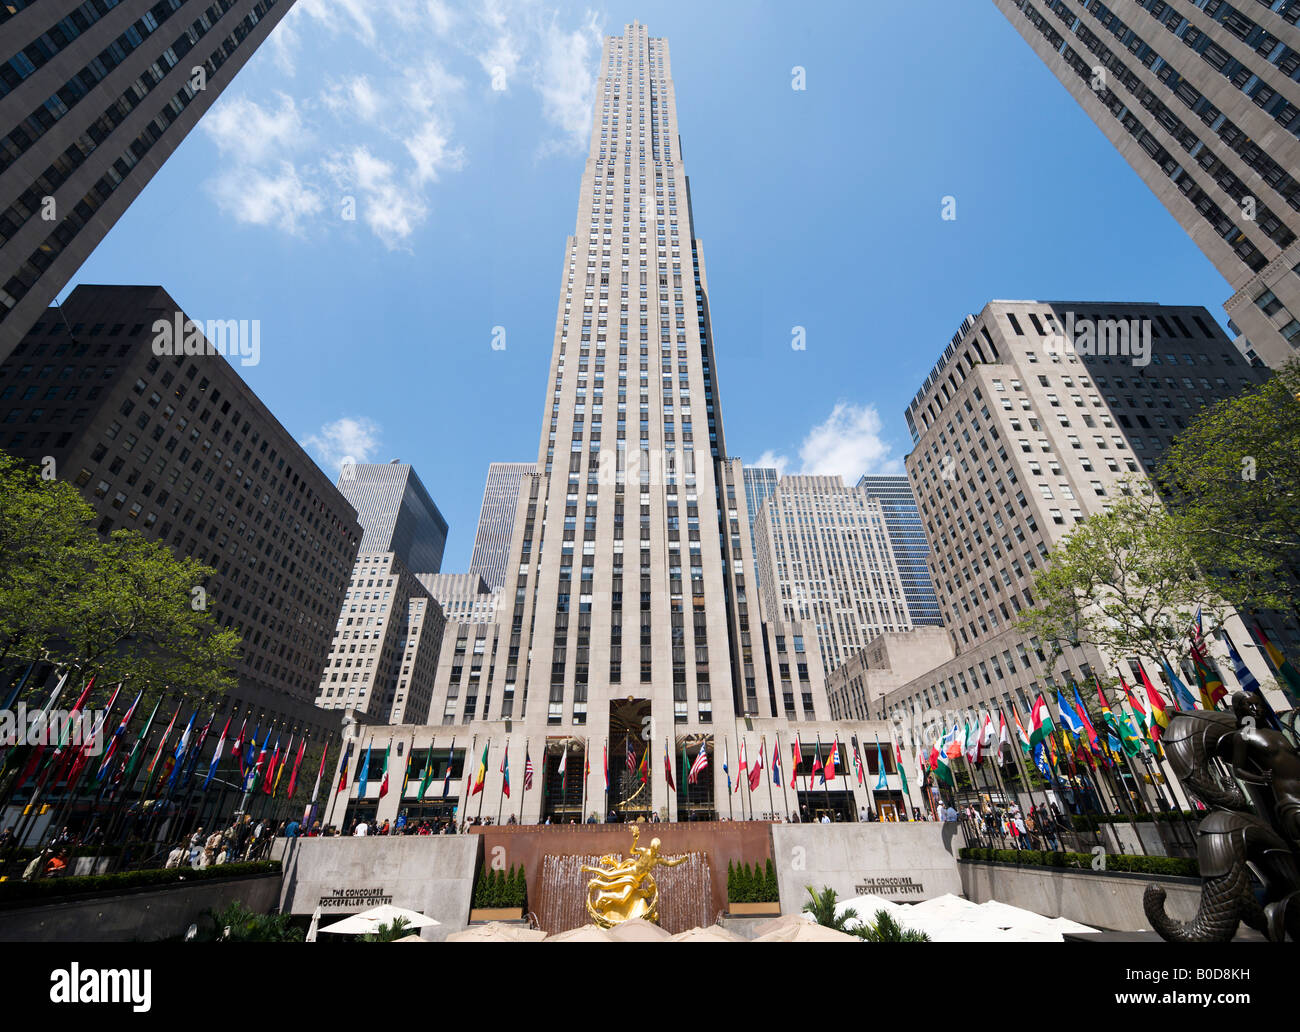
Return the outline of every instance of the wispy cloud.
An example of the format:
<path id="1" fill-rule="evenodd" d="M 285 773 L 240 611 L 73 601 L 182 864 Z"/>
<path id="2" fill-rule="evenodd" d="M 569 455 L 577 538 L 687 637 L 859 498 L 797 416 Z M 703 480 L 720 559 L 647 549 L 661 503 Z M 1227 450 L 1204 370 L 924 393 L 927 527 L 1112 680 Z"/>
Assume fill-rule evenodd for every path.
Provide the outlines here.
<path id="1" fill-rule="evenodd" d="M 303 444 L 325 469 L 336 472 L 347 462 L 364 463 L 372 461 L 377 453 L 381 433 L 379 425 L 367 417 L 343 417 L 323 425 L 318 432 L 305 438 Z"/>
<path id="2" fill-rule="evenodd" d="M 799 467 L 797 471 L 792 468 L 794 464 L 788 456 L 768 449 L 753 465 L 775 467 L 781 475 L 792 472 L 808 475 L 839 475 L 851 486 L 865 474 L 900 474 L 904 472 L 902 458 L 891 456 L 892 446 L 880 436 L 884 423 L 874 405 L 859 406 L 839 401 L 825 421 L 813 427 L 804 438 L 799 449 Z"/>
<path id="3" fill-rule="evenodd" d="M 537 102 L 542 113 L 538 154 L 580 149 L 586 143 L 602 36 L 599 16 L 561 14 L 537 0 L 481 0 L 453 5 L 445 0 L 300 0 L 271 35 L 269 53 L 282 81 L 271 98 L 227 93 L 201 123 L 220 151 L 221 163 L 205 186 L 224 212 L 239 221 L 300 235 L 325 233 L 340 224 L 347 197 L 356 197 L 357 218 L 389 249 L 410 249 L 412 236 L 436 213 L 433 190 L 443 175 L 466 168 L 470 161 L 456 126 L 478 116 L 475 107 L 504 98 Z M 305 61 L 346 44 L 356 60 L 333 77 L 299 75 Z"/>

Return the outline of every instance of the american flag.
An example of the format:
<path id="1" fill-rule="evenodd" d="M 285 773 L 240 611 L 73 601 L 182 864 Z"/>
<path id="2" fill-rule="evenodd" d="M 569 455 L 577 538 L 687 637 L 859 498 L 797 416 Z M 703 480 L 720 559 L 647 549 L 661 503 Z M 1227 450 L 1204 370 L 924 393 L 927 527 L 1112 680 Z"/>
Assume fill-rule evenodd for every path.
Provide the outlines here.
<path id="1" fill-rule="evenodd" d="M 635 772 L 637 766 L 631 744 L 631 737 L 625 738 L 626 750 L 626 767 L 629 772 Z"/>
<path id="2" fill-rule="evenodd" d="M 694 784 L 698 783 L 698 774 L 708 767 L 708 759 L 705 747 L 705 743 L 701 742 L 699 750 L 690 768 L 688 776 L 688 783 Z"/>
<path id="3" fill-rule="evenodd" d="M 532 790 L 534 770 L 529 753 L 526 748 L 526 753 L 523 784 L 523 791 Z"/>

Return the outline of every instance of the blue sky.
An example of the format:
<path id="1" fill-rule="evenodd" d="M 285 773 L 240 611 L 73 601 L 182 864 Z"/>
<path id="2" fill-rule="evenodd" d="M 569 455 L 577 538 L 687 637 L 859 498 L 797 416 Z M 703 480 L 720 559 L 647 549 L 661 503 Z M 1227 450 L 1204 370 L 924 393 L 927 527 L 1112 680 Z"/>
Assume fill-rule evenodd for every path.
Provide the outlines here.
<path id="1" fill-rule="evenodd" d="M 332 476 L 340 458 L 411 461 L 451 524 L 444 571 L 467 569 L 488 462 L 536 460 L 566 235 L 573 233 L 601 38 L 636 18 L 670 42 L 684 157 L 709 280 L 724 427 L 731 456 L 779 461 L 787 472 L 894 472 L 911 445 L 901 413 L 963 318 L 994 298 L 1146 301 L 1205 305 L 1222 324 L 1226 284 L 989 0 L 932 0 L 928 3 L 668 3 L 555 5 L 515 0 L 301 0 L 73 279 L 73 283 L 161 283 L 194 319 L 260 319 L 261 363 L 241 370 L 252 387 Z M 956 221 L 941 219 L 943 197 L 956 198 Z M 790 347 L 794 326 L 806 328 L 806 350 Z M 793 67 L 805 68 L 806 90 L 791 89 Z M 505 327 L 505 350 L 492 349 L 495 326 Z M 355 198 L 355 219 L 343 218 L 346 197 Z"/>

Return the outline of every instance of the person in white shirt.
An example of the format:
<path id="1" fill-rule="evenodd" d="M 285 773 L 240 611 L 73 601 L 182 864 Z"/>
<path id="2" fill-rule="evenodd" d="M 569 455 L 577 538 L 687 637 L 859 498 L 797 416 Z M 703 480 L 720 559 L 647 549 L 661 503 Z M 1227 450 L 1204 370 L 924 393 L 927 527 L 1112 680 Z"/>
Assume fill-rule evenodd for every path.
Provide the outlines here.
<path id="1" fill-rule="evenodd" d="M 368 835 L 368 826 L 363 820 L 357 824 L 354 834 L 356 836 L 364 836 Z"/>
<path id="2" fill-rule="evenodd" d="M 823 824 L 830 824 L 831 820 L 828 814 L 824 813 L 823 814 L 820 821 Z"/>

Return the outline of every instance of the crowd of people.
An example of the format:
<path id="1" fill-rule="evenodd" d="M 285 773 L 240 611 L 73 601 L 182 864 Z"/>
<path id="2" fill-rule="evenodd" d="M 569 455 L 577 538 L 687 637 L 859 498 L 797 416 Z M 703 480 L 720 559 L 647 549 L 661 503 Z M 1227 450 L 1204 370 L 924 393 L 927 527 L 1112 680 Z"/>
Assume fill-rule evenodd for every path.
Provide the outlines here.
<path id="1" fill-rule="evenodd" d="M 1018 803 L 994 804 L 985 801 L 979 807 L 969 803 L 958 813 L 969 835 L 995 843 L 1001 848 L 1026 849 L 1059 851 L 1061 847 L 1061 833 L 1073 830 L 1068 818 L 1054 802 L 1048 805 L 1034 804 L 1023 813 Z"/>

